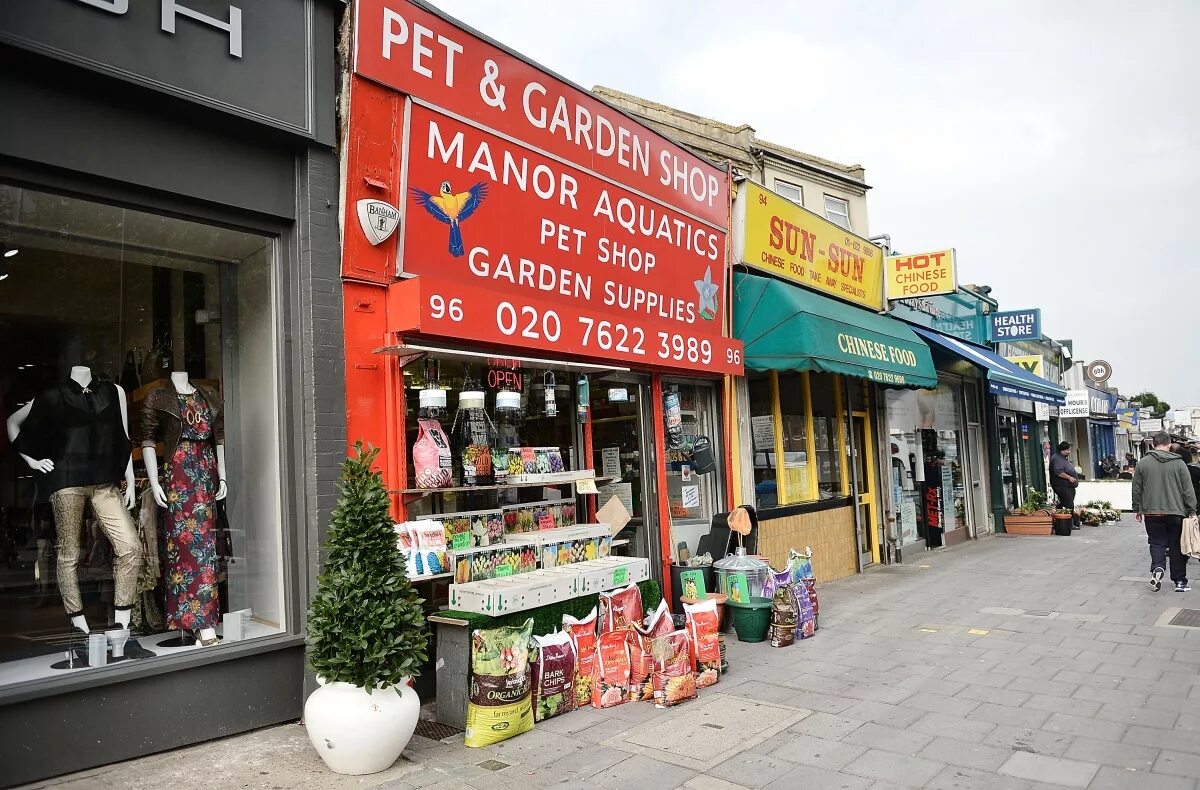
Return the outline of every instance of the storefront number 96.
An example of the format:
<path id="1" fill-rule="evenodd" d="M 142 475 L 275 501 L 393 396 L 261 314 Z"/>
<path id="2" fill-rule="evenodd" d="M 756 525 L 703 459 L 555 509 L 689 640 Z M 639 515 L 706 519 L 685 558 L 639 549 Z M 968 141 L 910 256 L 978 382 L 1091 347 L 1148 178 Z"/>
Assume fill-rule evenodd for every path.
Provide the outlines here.
<path id="1" fill-rule="evenodd" d="M 429 299 L 430 311 L 430 316 L 435 319 L 449 318 L 449 320 L 456 322 L 460 322 L 464 319 L 463 305 L 462 300 L 458 298 L 452 298 L 447 300 L 442 296 L 438 294 L 432 294 Z"/>

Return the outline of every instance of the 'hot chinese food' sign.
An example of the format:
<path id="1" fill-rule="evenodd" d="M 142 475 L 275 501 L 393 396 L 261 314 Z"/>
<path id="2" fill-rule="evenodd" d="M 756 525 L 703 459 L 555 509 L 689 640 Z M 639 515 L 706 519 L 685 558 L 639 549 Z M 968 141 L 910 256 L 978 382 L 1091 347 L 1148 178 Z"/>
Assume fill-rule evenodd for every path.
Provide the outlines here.
<path id="1" fill-rule="evenodd" d="M 668 367 L 738 373 L 743 370 L 741 342 L 722 336 L 728 182 L 725 173 L 591 96 L 418 6 L 401 0 L 364 0 L 357 5 L 356 73 L 408 95 L 412 101 L 406 116 L 401 270 L 422 280 L 422 333 Z"/>
<path id="2" fill-rule="evenodd" d="M 752 182 L 741 184 L 735 208 L 735 251 L 740 261 L 750 267 L 782 277 L 809 288 L 872 310 L 881 310 L 883 306 L 883 251 L 874 244 Z"/>

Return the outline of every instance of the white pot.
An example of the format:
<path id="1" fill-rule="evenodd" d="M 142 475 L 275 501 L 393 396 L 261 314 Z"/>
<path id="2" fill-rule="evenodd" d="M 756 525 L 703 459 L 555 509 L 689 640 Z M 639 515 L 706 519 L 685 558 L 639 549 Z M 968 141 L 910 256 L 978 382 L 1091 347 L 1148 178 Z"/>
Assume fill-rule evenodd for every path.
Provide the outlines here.
<path id="1" fill-rule="evenodd" d="M 318 678 L 321 686 L 308 697 L 304 710 L 305 725 L 311 742 L 330 770 L 340 774 L 359 775 L 376 773 L 387 769 L 397 760 L 413 734 L 418 720 L 420 705 L 417 693 L 405 683 L 399 686 L 375 689 L 369 694 L 363 688 L 342 682 L 326 683 Z"/>

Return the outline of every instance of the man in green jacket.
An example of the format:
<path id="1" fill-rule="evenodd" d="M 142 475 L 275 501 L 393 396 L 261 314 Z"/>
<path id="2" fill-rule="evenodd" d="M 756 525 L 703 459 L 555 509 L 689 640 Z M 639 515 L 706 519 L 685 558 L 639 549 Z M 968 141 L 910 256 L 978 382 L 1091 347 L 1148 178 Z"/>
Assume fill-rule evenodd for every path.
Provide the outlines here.
<path id="1" fill-rule="evenodd" d="M 1153 592 L 1160 590 L 1169 552 L 1170 569 L 1176 592 L 1190 591 L 1186 574 L 1188 556 L 1183 553 L 1180 546 L 1183 518 L 1197 513 L 1197 497 L 1186 465 L 1180 456 L 1169 451 L 1170 437 L 1164 432 L 1153 436 L 1154 449 L 1139 461 L 1135 469 L 1132 486 L 1133 508 L 1139 522 L 1144 521 L 1150 551 L 1152 571 L 1149 587 Z"/>

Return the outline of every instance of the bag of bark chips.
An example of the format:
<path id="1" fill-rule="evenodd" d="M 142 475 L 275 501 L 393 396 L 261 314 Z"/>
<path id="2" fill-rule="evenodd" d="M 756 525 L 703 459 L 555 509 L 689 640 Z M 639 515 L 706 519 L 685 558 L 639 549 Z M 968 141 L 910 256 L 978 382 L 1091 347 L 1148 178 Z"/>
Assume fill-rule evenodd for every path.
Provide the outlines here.
<path id="1" fill-rule="evenodd" d="M 550 635 L 533 637 L 536 657 L 533 664 L 533 704 L 535 721 L 539 721 L 569 712 L 575 708 L 575 652 L 570 635 L 564 632 Z"/>
<path id="2" fill-rule="evenodd" d="M 464 744 L 469 747 L 487 746 L 531 730 L 534 725 L 530 684 L 529 659 L 533 622 L 531 617 L 522 626 L 475 630 L 472 634 L 471 659 L 471 675 Z"/>

